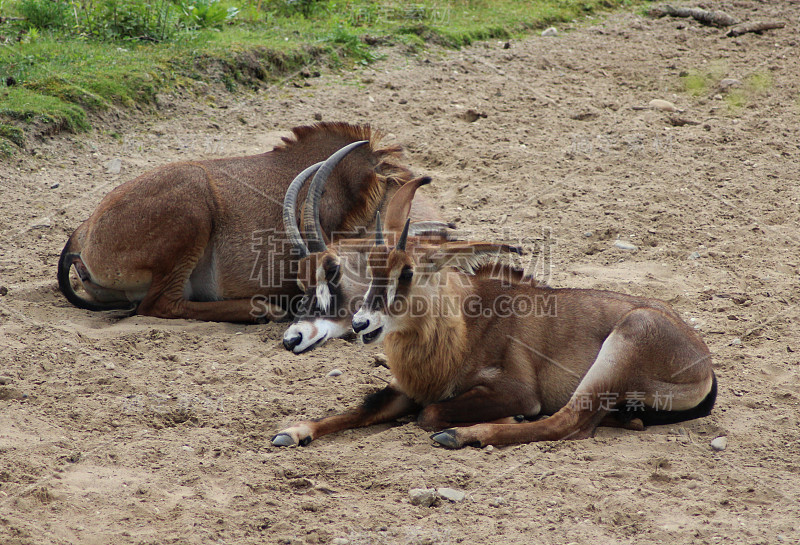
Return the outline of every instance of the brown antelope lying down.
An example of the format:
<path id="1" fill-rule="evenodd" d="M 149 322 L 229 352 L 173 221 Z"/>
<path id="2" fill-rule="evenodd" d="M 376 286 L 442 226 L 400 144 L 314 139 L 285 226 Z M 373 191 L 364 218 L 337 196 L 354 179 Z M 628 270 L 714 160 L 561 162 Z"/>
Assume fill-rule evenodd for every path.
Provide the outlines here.
<path id="1" fill-rule="evenodd" d="M 708 415 L 714 405 L 717 389 L 708 349 L 699 337 L 665 302 L 606 291 L 543 288 L 505 264 L 481 264 L 486 255 L 518 250 L 502 244 L 456 242 L 433 246 L 408 238 L 404 232 L 394 248 L 376 244 L 369 256 L 372 281 L 361 309 L 354 315 L 353 326 L 366 343 L 382 340 L 394 380 L 383 390 L 368 396 L 360 407 L 343 414 L 295 424 L 274 437 L 274 446 L 305 445 L 314 439 L 339 430 L 385 422 L 417 412 L 419 425 L 428 430 L 442 430 L 432 436 L 435 442 L 451 448 L 592 437 L 597 425 L 613 425 L 642 430 L 644 425 L 671 423 Z M 530 421 L 546 414 L 548 418 Z"/>
<path id="2" fill-rule="evenodd" d="M 327 123 L 293 129 L 293 136 L 269 152 L 255 156 L 177 163 L 158 168 L 120 186 L 107 195 L 92 214 L 71 236 L 61 255 L 58 268 L 59 285 L 66 298 L 77 307 L 92 310 L 135 309 L 138 314 L 172 318 L 246 322 L 284 318 L 298 292 L 296 281 L 296 259 L 282 224 L 282 197 L 296 176 L 296 192 L 314 171 L 321 180 L 329 179 L 317 222 L 308 214 L 303 214 L 304 231 L 310 236 L 311 251 L 319 251 L 333 233 L 352 236 L 372 226 L 373 218 L 396 190 L 411 178 L 411 172 L 397 162 L 400 147 L 378 147 L 379 136 L 367 126 L 353 126 L 343 123 Z M 73 264 L 91 300 L 76 294 L 68 277 Z M 423 218 L 436 219 L 432 206 L 423 207 Z M 317 167 L 296 175 L 311 164 Z"/>
<path id="3" fill-rule="evenodd" d="M 367 271 L 367 257 L 375 239 L 342 239 L 329 246 L 323 243 L 321 251 L 310 254 L 290 216 L 286 229 L 296 246 L 297 254 L 305 256 L 299 261 L 297 281 L 299 288 L 304 292 L 293 322 L 283 335 L 284 348 L 298 354 L 311 350 L 321 345 L 328 339 L 352 334 L 351 319 L 362 302 L 370 281 Z M 409 181 L 395 193 L 386 208 L 386 220 L 382 228 L 393 236 L 399 235 L 409 215 L 414 215 L 414 205 L 420 201 L 414 197 L 418 188 L 429 183 L 432 179 L 425 177 Z M 451 235 L 449 225 L 430 219 L 439 219 L 428 213 L 428 221 L 420 221 L 410 224 L 410 232 L 433 242 L 445 242 Z M 310 207 L 313 217 L 319 217 L 318 198 L 321 188 L 313 185 L 308 194 L 312 195 Z M 285 205 L 285 214 L 291 214 L 295 206 L 287 194 Z M 375 223 L 380 224 L 380 212 Z"/>

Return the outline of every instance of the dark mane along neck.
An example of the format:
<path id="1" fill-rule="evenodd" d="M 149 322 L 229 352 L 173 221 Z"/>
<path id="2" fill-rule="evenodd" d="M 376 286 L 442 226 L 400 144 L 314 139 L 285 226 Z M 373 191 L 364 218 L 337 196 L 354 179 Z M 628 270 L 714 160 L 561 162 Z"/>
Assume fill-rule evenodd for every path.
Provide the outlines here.
<path id="1" fill-rule="evenodd" d="M 292 129 L 292 136 L 282 138 L 282 144 L 276 145 L 273 151 L 300 151 L 310 148 L 324 147 L 338 149 L 351 142 L 366 140 L 370 143 L 364 148 L 372 157 L 372 166 L 379 175 L 395 177 L 403 183 L 412 177 L 412 173 L 398 162 L 402 155 L 402 147 L 398 145 L 382 147 L 378 146 L 383 137 L 381 132 L 372 128 L 369 124 L 353 125 L 343 122 L 322 122 L 311 125 L 296 127 Z"/>
<path id="2" fill-rule="evenodd" d="M 381 140 L 382 135 L 378 130 L 373 130 L 369 124 L 359 125 L 353 125 L 343 122 L 322 122 L 311 125 L 296 127 L 292 129 L 293 136 L 282 138 L 283 144 L 276 146 L 276 149 L 287 149 L 317 140 L 328 139 L 350 142 L 365 140 L 370 141 L 370 151 L 375 151 L 371 148 Z"/>
<path id="3" fill-rule="evenodd" d="M 492 279 L 509 283 L 513 285 L 525 284 L 532 286 L 544 286 L 540 283 L 531 275 L 526 274 L 524 270 L 518 267 L 505 263 L 494 261 L 496 262 L 488 262 L 480 265 L 474 270 L 473 275 L 477 279 Z"/>
<path id="4" fill-rule="evenodd" d="M 382 134 L 367 124 L 353 125 L 343 122 L 324 122 L 311 125 L 292 128 L 292 135 L 282 139 L 282 143 L 273 149 L 273 153 L 307 164 L 323 160 L 346 145 L 356 141 L 365 140 L 370 143 L 355 150 L 345 158 L 335 172 L 341 173 L 340 177 L 334 176 L 326 188 L 323 203 L 327 203 L 320 207 L 320 219 L 324 232 L 341 236 L 356 236 L 359 231 L 371 225 L 378 209 L 385 201 L 390 190 L 401 186 L 413 177 L 411 171 L 401 164 L 402 149 L 399 145 L 379 147 Z"/>

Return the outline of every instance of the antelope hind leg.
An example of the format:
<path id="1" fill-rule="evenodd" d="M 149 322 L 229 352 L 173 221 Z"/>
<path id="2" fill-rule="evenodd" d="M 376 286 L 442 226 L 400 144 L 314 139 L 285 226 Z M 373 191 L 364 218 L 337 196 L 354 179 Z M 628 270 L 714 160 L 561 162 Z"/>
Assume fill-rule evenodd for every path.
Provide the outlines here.
<path id="1" fill-rule="evenodd" d="M 165 318 L 179 318 L 218 322 L 240 322 L 247 323 L 262 322 L 266 320 L 278 321 L 285 320 L 288 316 L 288 311 L 277 305 L 260 300 L 246 299 L 234 299 L 215 301 L 191 301 L 184 298 L 184 287 L 194 267 L 193 264 L 174 271 L 168 276 L 154 277 L 147 294 L 138 306 L 137 314 Z"/>
<path id="2" fill-rule="evenodd" d="M 169 305 L 171 315 L 167 317 L 219 322 L 244 322 L 249 323 L 271 321 L 285 321 L 289 315 L 287 311 L 278 305 L 261 302 L 254 306 L 252 299 L 238 299 L 204 302 L 189 301 L 182 299 Z"/>
<path id="3" fill-rule="evenodd" d="M 299 422 L 290 427 L 283 430 L 273 437 L 272 442 L 273 446 L 306 446 L 313 440 L 325 435 L 343 430 L 366 426 L 395 420 L 400 417 L 416 412 L 420 408 L 415 402 L 391 385 L 366 397 L 360 406 L 347 412 L 320 419 Z"/>

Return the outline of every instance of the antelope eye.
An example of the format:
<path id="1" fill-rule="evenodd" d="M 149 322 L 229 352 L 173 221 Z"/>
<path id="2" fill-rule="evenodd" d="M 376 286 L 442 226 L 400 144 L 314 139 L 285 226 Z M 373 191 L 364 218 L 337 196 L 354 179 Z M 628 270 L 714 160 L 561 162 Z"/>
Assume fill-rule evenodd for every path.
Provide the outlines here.
<path id="1" fill-rule="evenodd" d="M 410 281 L 413 276 L 413 270 L 411 267 L 407 266 L 402 269 L 402 270 L 399 276 L 399 279 L 403 281 Z"/>

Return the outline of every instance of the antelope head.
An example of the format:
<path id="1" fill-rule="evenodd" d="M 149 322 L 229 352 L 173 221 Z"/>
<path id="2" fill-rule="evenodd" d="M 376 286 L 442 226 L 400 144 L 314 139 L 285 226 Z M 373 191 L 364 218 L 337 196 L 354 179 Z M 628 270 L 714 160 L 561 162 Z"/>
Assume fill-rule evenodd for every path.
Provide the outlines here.
<path id="1" fill-rule="evenodd" d="M 445 298 L 460 297 L 461 283 L 451 275 L 446 274 L 449 269 L 469 274 L 489 256 L 512 252 L 521 253 L 520 248 L 508 245 L 483 242 L 450 242 L 438 245 L 432 245 L 409 237 L 408 221 L 394 247 L 385 244 L 376 246 L 369 252 L 368 267 L 371 281 L 361 307 L 353 317 L 352 328 L 366 344 L 380 341 L 388 334 L 421 328 L 426 318 L 446 315 Z"/>
<path id="2" fill-rule="evenodd" d="M 340 150 L 321 166 L 315 165 L 300 174 L 287 193 L 284 205 L 284 225 L 291 242 L 301 257 L 298 266 L 297 283 L 303 294 L 293 322 L 284 334 L 283 343 L 285 348 L 299 354 L 313 349 L 327 340 L 352 334 L 351 324 L 353 315 L 360 305 L 369 283 L 366 267 L 368 251 L 374 244 L 384 244 L 379 211 L 375 217 L 380 239 L 344 239 L 327 245 L 319 221 L 319 202 L 326 179 L 325 164 L 338 160 L 360 143 L 355 143 Z M 430 182 L 429 177 L 410 180 L 397 191 L 387 206 L 386 231 L 393 236 L 400 230 L 409 214 L 412 200 L 418 188 Z M 304 241 L 298 230 L 294 213 L 297 193 L 316 168 L 319 169 L 312 181 L 305 204 L 303 219 L 308 245 Z M 438 222 L 417 222 L 415 232 L 446 240 L 448 225 Z"/>

